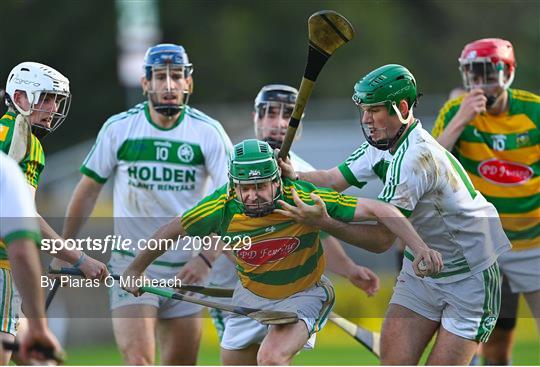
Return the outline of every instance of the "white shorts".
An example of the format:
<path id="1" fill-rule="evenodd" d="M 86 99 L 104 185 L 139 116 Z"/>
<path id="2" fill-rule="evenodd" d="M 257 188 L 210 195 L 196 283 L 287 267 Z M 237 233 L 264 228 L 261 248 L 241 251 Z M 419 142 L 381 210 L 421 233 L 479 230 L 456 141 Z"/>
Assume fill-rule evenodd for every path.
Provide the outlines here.
<path id="1" fill-rule="evenodd" d="M 526 293 L 540 290 L 540 248 L 534 248 L 536 249 L 531 249 L 516 251 L 508 251 L 499 256 L 498 262 L 502 273 L 508 280 L 511 289 L 513 293 Z"/>
<path id="2" fill-rule="evenodd" d="M 390 303 L 400 305 L 413 311 L 430 320 L 441 322 L 443 328 L 452 333 L 467 339 L 483 342 L 487 341 L 495 325 L 500 310 L 501 288 L 501 276 L 496 262 L 487 269 L 462 280 L 450 283 L 437 283 L 427 279 L 425 280 L 402 271 L 398 277 Z"/>
<path id="3" fill-rule="evenodd" d="M 169 299 L 145 292 L 142 296 L 136 297 L 122 289 L 116 281 L 114 286 L 109 289 L 110 306 L 111 310 L 130 305 L 149 305 L 158 308 L 158 318 L 163 319 L 168 319 L 185 317 L 197 314 L 202 310 L 202 306 L 187 302 Z M 155 279 L 169 279 L 174 277 L 180 269 L 179 267 L 172 268 L 167 266 L 151 265 L 146 270 L 145 274 L 148 278 Z M 134 258 L 130 256 L 116 253 L 113 253 L 108 267 L 111 273 L 121 275 Z"/>
<path id="4" fill-rule="evenodd" d="M 335 301 L 334 291 L 330 281 L 324 276 L 316 284 L 310 288 L 292 295 L 286 298 L 278 300 L 267 299 L 256 295 L 245 288 L 239 283 L 235 290 L 232 301 L 235 305 L 261 309 L 269 309 L 283 311 L 296 312 L 301 320 L 305 323 L 310 338 L 304 347 L 310 349 L 314 347 L 316 332 L 320 331 L 324 326 Z M 225 329 L 221 343 L 221 347 L 228 350 L 237 350 L 246 348 L 253 344 L 260 344 L 267 334 L 268 326 L 246 317 L 232 314 L 225 319 Z"/>
<path id="5" fill-rule="evenodd" d="M 0 271 L 0 291 L 2 296 L 1 301 L 2 322 L 0 331 L 6 333 L 16 336 L 18 323 L 21 311 L 21 299 L 13 281 L 11 270 L 1 268 Z"/>

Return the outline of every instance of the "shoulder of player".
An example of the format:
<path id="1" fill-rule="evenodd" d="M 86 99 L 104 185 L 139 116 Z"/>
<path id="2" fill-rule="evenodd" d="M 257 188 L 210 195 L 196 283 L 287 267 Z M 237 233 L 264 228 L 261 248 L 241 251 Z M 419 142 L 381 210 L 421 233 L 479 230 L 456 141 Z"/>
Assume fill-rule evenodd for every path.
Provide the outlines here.
<path id="1" fill-rule="evenodd" d="M 219 128 L 223 129 L 221 123 L 217 120 L 211 117 L 199 110 L 190 106 L 186 110 L 186 116 L 190 117 L 190 121 L 195 124 L 199 124 L 203 128 L 215 129 Z"/>
<path id="2" fill-rule="evenodd" d="M 101 130 L 105 130 L 113 127 L 122 129 L 126 127 L 124 126 L 134 121 L 133 117 L 135 117 L 139 115 L 144 114 L 145 107 L 145 103 L 140 103 L 127 110 L 117 114 L 110 116 L 104 123 Z"/>
<path id="3" fill-rule="evenodd" d="M 460 106 L 463 101 L 465 95 L 461 95 L 456 98 L 447 100 L 442 107 L 439 112 L 439 115 L 446 115 L 450 113 L 454 113 L 458 110 Z"/>
<path id="4" fill-rule="evenodd" d="M 538 130 L 540 127 L 540 96 L 528 91 L 515 89 L 508 89 L 509 97 L 509 115 L 518 115 L 522 114 L 526 116 L 536 125 Z"/>
<path id="5" fill-rule="evenodd" d="M 367 157 L 375 155 L 376 156 L 384 155 L 386 153 L 372 146 L 366 141 L 367 142 L 362 143 L 359 148 L 352 152 L 346 160 L 345 162 L 348 166 L 349 165 L 362 157 Z"/>
<path id="6" fill-rule="evenodd" d="M 518 89 L 509 89 L 509 95 L 511 99 L 518 100 L 524 102 L 532 103 L 537 105 L 540 104 L 540 96 L 532 92 L 527 91 Z"/>
<path id="7" fill-rule="evenodd" d="M 16 162 L 6 154 L 4 152 L 0 151 L 0 167 L 3 167 L 0 171 L 0 177 L 5 178 L 9 178 L 10 173 L 20 171 L 20 168 Z"/>
<path id="8" fill-rule="evenodd" d="M 195 222 L 203 218 L 217 213 L 224 209 L 232 200 L 234 197 L 229 194 L 229 189 L 227 184 L 225 184 L 204 198 L 192 208 L 183 213 L 181 221 L 184 226 L 188 226 Z"/>

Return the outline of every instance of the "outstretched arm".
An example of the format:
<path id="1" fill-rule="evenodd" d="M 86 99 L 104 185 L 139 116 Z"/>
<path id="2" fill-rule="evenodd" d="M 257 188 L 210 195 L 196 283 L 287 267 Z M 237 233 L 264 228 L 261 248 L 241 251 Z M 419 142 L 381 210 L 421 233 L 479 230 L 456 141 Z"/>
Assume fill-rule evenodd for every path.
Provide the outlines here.
<path id="1" fill-rule="evenodd" d="M 364 267 L 357 264 L 347 255 L 337 238 L 329 236 L 321 240 L 325 252 L 327 263 L 326 267 L 330 271 L 347 279 L 355 286 L 365 291 L 368 296 L 373 296 L 379 289 L 380 285 L 380 281 L 377 275 L 367 267 Z"/>
<path id="2" fill-rule="evenodd" d="M 283 201 L 279 201 L 284 210 L 277 211 L 298 221 L 321 229 L 355 246 L 374 252 L 382 252 L 387 250 L 391 245 L 394 239 L 393 235 L 388 236 L 388 233 L 381 232 L 368 225 L 341 222 L 332 218 L 328 215 L 324 201 L 314 193 L 310 194 L 315 203 L 313 206 L 303 203 L 294 190 L 292 190 L 293 198 L 296 206 L 292 206 Z M 430 249 L 416 232 L 410 223 L 396 207 L 386 203 L 368 199 L 359 199 L 355 212 L 353 220 L 377 220 L 384 224 L 391 232 L 399 237 L 412 249 L 415 254 L 414 270 L 420 276 L 435 274 L 441 271 L 443 265 L 441 255 L 436 251 Z M 420 270 L 419 266 L 420 262 L 423 262 Z"/>

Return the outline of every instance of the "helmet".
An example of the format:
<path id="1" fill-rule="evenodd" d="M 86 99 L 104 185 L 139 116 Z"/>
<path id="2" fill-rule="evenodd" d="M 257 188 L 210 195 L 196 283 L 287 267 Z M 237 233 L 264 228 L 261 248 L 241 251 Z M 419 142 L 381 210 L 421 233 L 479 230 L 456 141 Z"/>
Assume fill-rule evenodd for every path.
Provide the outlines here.
<path id="1" fill-rule="evenodd" d="M 280 148 L 285 134 L 286 128 L 279 127 L 266 127 L 264 119 L 271 115 L 276 114 L 282 119 L 288 121 L 292 115 L 298 94 L 298 90 L 291 86 L 280 84 L 272 84 L 263 86 L 255 98 L 254 107 L 255 114 L 254 121 L 255 136 L 259 139 L 268 142 L 273 149 Z M 301 124 L 297 131 L 296 137 L 298 138 L 301 134 Z"/>
<path id="2" fill-rule="evenodd" d="M 145 78 L 149 81 L 156 81 L 152 77 L 155 70 L 166 70 L 167 74 L 167 80 L 169 81 L 171 69 L 180 69 L 185 80 L 193 74 L 193 66 L 189 61 L 188 56 L 183 47 L 175 44 L 159 44 L 149 48 L 146 52 L 144 59 Z M 174 104 L 159 103 L 157 99 L 151 98 L 157 93 L 154 89 L 152 83 L 152 89 L 148 90 L 149 95 L 153 106 L 156 111 L 166 116 L 173 116 L 180 112 L 183 106 L 187 104 L 188 98 L 192 91 L 190 90 L 183 90 L 184 96 L 182 104 L 178 105 Z M 168 91 L 170 91 L 170 84 L 168 84 Z"/>
<path id="3" fill-rule="evenodd" d="M 23 62 L 13 68 L 8 77 L 6 85 L 6 104 L 11 107 L 24 116 L 28 117 L 33 113 L 44 113 L 45 117 L 51 120 L 48 126 L 36 123 L 32 124 L 32 131 L 39 139 L 58 128 L 66 118 L 69 111 L 71 100 L 71 96 L 69 88 L 69 80 L 56 70 L 46 65 L 34 62 Z M 25 92 L 30 108 L 26 110 L 16 102 L 15 93 L 17 91 Z M 48 109 L 43 105 L 48 98 L 53 98 L 54 109 Z"/>
<path id="4" fill-rule="evenodd" d="M 470 43 L 465 46 L 458 61 L 460 65 L 459 69 L 462 73 L 463 83 L 466 89 L 470 90 L 475 85 L 486 88 L 497 86 L 507 89 L 511 84 L 514 78 L 516 63 L 512 44 L 506 40 L 495 38 L 485 38 Z M 476 78 L 483 78 L 481 83 L 475 83 Z M 505 82 L 505 72 L 508 76 Z"/>
<path id="5" fill-rule="evenodd" d="M 360 108 L 380 105 L 385 106 L 391 116 L 396 113 L 402 125 L 399 132 L 392 138 L 389 137 L 380 141 L 374 141 L 367 132 L 363 123 L 362 125 L 363 131 L 367 141 L 378 149 L 387 150 L 394 144 L 405 129 L 407 125 L 413 118 L 412 110 L 417 103 L 419 97 L 415 79 L 411 72 L 403 66 L 395 64 L 388 64 L 372 71 L 355 84 L 352 98 L 355 104 Z M 403 118 L 397 106 L 403 100 L 407 100 L 409 107 L 409 114 L 407 118 Z"/>
<path id="6" fill-rule="evenodd" d="M 259 185 L 268 182 L 275 182 L 280 179 L 280 171 L 272 149 L 268 143 L 254 139 L 249 139 L 241 142 L 234 146 L 233 151 L 229 165 L 229 185 L 232 187 L 237 187 L 240 193 L 242 193 L 242 185 L 254 185 L 257 192 L 257 204 L 246 204 L 243 200 L 242 196 L 236 195 L 236 201 L 242 205 L 245 214 L 252 217 L 259 217 L 270 214 L 274 209 L 276 200 L 280 197 L 281 191 L 277 190 L 272 193 L 272 198 L 268 201 L 262 202 L 259 195 L 260 191 Z"/>

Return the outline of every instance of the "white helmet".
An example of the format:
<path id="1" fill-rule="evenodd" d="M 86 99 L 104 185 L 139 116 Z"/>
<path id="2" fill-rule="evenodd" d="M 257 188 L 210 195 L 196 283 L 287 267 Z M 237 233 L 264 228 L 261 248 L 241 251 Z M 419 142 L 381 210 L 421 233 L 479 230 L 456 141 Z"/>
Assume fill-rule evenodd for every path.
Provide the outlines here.
<path id="1" fill-rule="evenodd" d="M 34 111 L 41 112 L 48 112 L 51 116 L 51 121 L 50 126 L 46 126 L 39 124 L 33 124 L 32 128 L 41 132 L 35 135 L 39 137 L 55 130 L 64 121 L 68 114 L 71 101 L 71 95 L 69 89 L 69 80 L 56 70 L 46 65 L 34 62 L 23 62 L 13 68 L 8 77 L 6 85 L 6 92 L 9 98 L 6 98 L 6 104 L 13 107 L 21 114 L 25 116 L 30 116 Z M 15 102 L 15 91 L 21 91 L 25 92 L 30 106 L 29 110 L 25 110 Z M 45 111 L 40 108 L 48 95 L 53 98 L 56 106 L 56 111 Z"/>

